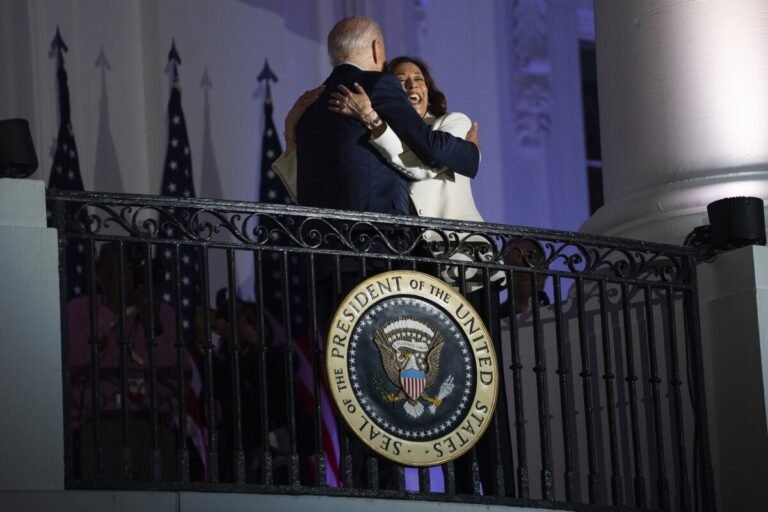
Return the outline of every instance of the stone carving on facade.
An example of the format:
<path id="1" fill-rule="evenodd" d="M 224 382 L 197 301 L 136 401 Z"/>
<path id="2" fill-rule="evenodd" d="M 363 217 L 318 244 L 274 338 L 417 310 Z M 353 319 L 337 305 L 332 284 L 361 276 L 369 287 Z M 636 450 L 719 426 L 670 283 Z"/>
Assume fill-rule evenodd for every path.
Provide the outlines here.
<path id="1" fill-rule="evenodd" d="M 417 55 L 420 55 L 422 50 L 426 45 L 428 33 L 427 22 L 427 12 L 430 6 L 430 0 L 415 0 L 415 4 L 414 4 L 417 23 Z"/>
<path id="2" fill-rule="evenodd" d="M 546 30 L 546 19 L 548 8 L 548 0 L 516 0 L 513 7 L 513 57 L 515 85 L 514 120 L 515 134 L 518 141 L 523 147 L 538 148 L 544 143 L 550 131 L 552 98 L 550 82 L 551 67 L 549 57 L 549 48 Z"/>

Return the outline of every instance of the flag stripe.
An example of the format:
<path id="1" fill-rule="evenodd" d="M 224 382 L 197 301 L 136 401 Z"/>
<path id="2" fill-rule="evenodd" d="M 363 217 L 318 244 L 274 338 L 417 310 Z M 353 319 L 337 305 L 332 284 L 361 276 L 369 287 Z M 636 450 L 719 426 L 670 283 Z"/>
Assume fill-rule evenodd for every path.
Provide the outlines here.
<path id="1" fill-rule="evenodd" d="M 338 456 L 339 452 L 338 438 L 335 434 L 337 430 L 334 411 L 325 389 L 321 387 L 320 391 L 321 417 L 323 445 L 326 458 L 326 482 L 331 486 L 338 486 L 339 464 Z M 305 406 L 314 413 L 315 409 L 315 400 L 314 387 L 309 334 L 299 338 L 297 355 L 299 363 L 300 398 Z"/>

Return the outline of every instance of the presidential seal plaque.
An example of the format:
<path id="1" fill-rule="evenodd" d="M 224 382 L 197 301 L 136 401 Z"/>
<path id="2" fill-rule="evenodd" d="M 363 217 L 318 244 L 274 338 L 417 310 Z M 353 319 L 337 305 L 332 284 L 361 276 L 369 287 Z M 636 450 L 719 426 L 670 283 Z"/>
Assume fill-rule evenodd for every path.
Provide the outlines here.
<path id="1" fill-rule="evenodd" d="M 360 283 L 344 299 L 332 318 L 326 349 L 326 359 L 328 382 L 337 407 L 348 426 L 371 450 L 392 461 L 413 466 L 431 466 L 451 461 L 468 451 L 479 439 L 491 422 L 498 391 L 498 368 L 492 340 L 479 315 L 464 297 L 444 282 L 427 274 L 413 271 L 392 271 L 376 275 Z"/>

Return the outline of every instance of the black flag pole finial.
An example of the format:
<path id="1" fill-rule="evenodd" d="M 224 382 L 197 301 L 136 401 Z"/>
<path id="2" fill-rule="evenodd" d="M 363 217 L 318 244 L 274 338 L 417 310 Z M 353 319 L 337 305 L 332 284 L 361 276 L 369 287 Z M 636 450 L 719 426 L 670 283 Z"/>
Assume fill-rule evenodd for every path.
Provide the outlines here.
<path id="1" fill-rule="evenodd" d="M 110 64 L 106 57 L 104 50 L 103 43 L 100 48 L 100 52 L 95 62 L 95 66 L 102 68 L 102 71 L 107 70 L 111 70 Z"/>
<path id="2" fill-rule="evenodd" d="M 51 50 L 56 51 L 60 51 L 67 52 L 68 48 L 63 39 L 60 32 L 59 26 L 57 24 L 56 33 L 51 43 Z"/>
<path id="3" fill-rule="evenodd" d="M 55 55 L 57 57 L 59 66 L 62 67 L 63 65 L 63 53 L 68 52 L 68 48 L 61 35 L 58 25 L 57 24 L 56 33 L 51 43 L 50 47 L 51 55 Z"/>
<path id="4" fill-rule="evenodd" d="M 269 66 L 267 58 L 265 61 L 264 66 L 258 77 L 257 76 L 259 82 L 266 80 L 267 82 L 271 81 L 278 82 L 278 77 L 274 73 Z"/>
<path id="5" fill-rule="evenodd" d="M 274 73 L 269 66 L 267 59 L 265 57 L 265 62 L 262 70 L 257 78 L 259 82 L 266 81 L 266 96 L 267 100 L 271 102 L 271 94 L 270 81 L 274 82 L 278 82 L 278 77 Z"/>
<path id="6" fill-rule="evenodd" d="M 178 80 L 178 67 L 181 63 L 181 59 L 175 45 L 175 39 L 172 38 L 172 45 L 168 55 L 169 65 L 171 68 L 172 76 L 174 80 Z"/>
<path id="7" fill-rule="evenodd" d="M 207 68 L 207 66 L 204 66 L 204 70 L 203 75 L 201 79 L 200 86 L 205 89 L 207 90 L 211 88 L 212 88 L 212 84 Z"/>

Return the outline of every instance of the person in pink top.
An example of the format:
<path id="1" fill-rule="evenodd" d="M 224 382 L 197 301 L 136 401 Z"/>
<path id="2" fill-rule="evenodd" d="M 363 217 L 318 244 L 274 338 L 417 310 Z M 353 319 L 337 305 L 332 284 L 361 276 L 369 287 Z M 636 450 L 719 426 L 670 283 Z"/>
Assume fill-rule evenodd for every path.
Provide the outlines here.
<path id="1" fill-rule="evenodd" d="M 154 364 L 158 443 L 161 456 L 161 478 L 178 479 L 176 456 L 176 430 L 178 426 L 178 375 L 175 318 L 174 310 L 156 297 L 151 311 L 146 306 L 144 287 L 144 263 L 135 246 L 124 245 L 123 291 L 125 308 L 121 316 L 118 259 L 119 245 L 108 242 L 101 248 L 97 262 L 97 276 L 98 292 L 95 298 L 96 328 L 95 337 L 91 332 L 91 308 L 89 296 L 78 297 L 68 303 L 68 339 L 71 388 L 70 416 L 76 444 L 75 456 L 82 478 L 95 477 L 94 441 L 93 360 L 94 354 L 98 363 L 98 395 L 99 435 L 103 451 L 103 477 L 121 478 L 121 454 L 126 433 L 135 478 L 151 479 L 152 442 L 151 377 L 150 361 Z M 123 432 L 121 416 L 124 407 L 127 413 L 127 433 Z M 189 370 L 185 351 L 181 353 L 185 371 Z M 127 369 L 124 377 L 121 368 L 124 361 Z M 126 380 L 127 394 L 123 388 L 123 376 Z M 151 314 L 153 330 L 149 329 Z"/>

